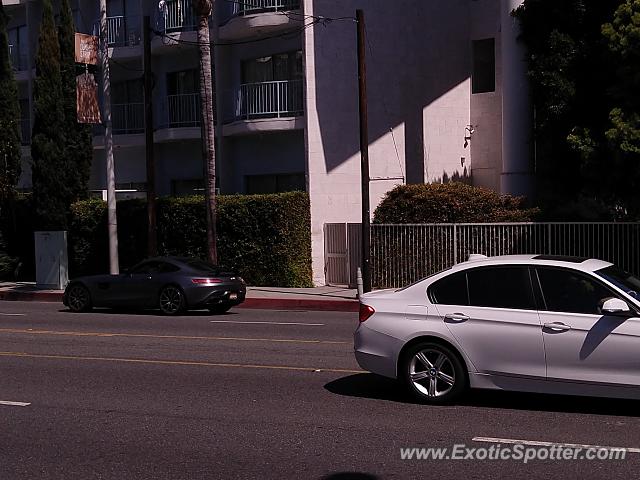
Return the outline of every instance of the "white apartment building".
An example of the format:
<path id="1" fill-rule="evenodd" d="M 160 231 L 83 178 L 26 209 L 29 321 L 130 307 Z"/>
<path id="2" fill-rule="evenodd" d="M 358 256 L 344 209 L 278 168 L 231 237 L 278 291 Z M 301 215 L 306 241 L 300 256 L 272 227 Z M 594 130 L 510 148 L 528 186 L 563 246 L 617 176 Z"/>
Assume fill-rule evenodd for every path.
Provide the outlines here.
<path id="1" fill-rule="evenodd" d="M 216 98 L 218 179 L 221 193 L 264 193 L 297 190 L 309 191 L 311 202 L 314 283 L 325 282 L 324 225 L 330 222 L 360 222 L 360 163 L 355 10 L 362 8 L 366 16 L 371 204 L 372 213 L 384 194 L 398 184 L 443 181 L 458 178 L 505 193 L 531 194 L 531 122 L 523 52 L 517 41 L 517 23 L 509 14 L 522 0 L 217 0 L 212 25 Z M 203 184 L 198 85 L 198 58 L 195 29 L 196 21 L 190 0 L 107 0 L 111 60 L 112 102 L 116 183 L 121 196 L 145 196 L 146 182 L 143 125 L 141 17 L 148 14 L 157 33 L 152 40 L 154 130 L 157 192 L 161 195 L 183 195 L 200 191 Z M 33 67 L 41 9 L 39 0 L 3 0 L 11 19 L 9 29 L 12 56 L 21 99 L 25 163 L 22 187 L 29 188 L 28 145 L 31 124 Z M 106 188 L 103 127 L 96 127 L 90 188 L 99 194 Z M 73 5 L 78 32 L 97 33 L 98 0 L 78 0 Z"/>

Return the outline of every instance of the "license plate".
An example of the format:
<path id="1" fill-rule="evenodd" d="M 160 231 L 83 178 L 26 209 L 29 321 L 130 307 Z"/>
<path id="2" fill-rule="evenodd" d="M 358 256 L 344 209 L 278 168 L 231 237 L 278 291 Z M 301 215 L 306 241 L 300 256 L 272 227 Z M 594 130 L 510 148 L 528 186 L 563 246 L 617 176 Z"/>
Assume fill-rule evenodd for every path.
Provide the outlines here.
<path id="1" fill-rule="evenodd" d="M 238 294 L 236 293 L 230 293 L 229 295 L 229 299 L 232 300 L 236 300 L 238 298 Z"/>

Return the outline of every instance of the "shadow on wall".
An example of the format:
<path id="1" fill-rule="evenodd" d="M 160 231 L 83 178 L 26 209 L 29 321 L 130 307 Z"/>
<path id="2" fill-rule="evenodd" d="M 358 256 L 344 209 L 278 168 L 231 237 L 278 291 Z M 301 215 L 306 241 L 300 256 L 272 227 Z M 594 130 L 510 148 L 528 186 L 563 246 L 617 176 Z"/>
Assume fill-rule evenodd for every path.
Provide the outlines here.
<path id="1" fill-rule="evenodd" d="M 454 183 L 463 183 L 471 185 L 472 183 L 472 177 L 469 173 L 466 167 L 464 167 L 462 174 L 456 171 L 451 176 L 443 171 L 442 177 L 432 179 L 429 183 L 439 183 L 443 184 Z"/>
<path id="2" fill-rule="evenodd" d="M 339 2 L 332 0 L 315 0 L 313 14 L 337 18 L 355 16 L 356 8 L 362 8 L 365 14 L 368 43 L 366 47 L 369 121 L 369 144 L 389 133 L 390 129 L 404 124 L 407 183 L 424 183 L 425 158 L 424 135 L 431 125 L 424 125 L 424 108 L 469 78 L 470 64 L 470 50 L 467 35 L 460 33 L 469 31 L 469 10 L 466 1 L 426 2 L 411 0 L 347 0 Z M 327 171 L 332 171 L 359 152 L 358 90 L 355 21 L 335 21 L 324 27 L 318 25 L 313 29 L 314 46 L 316 105 Z M 403 28 L 389 28 L 400 24 Z"/>

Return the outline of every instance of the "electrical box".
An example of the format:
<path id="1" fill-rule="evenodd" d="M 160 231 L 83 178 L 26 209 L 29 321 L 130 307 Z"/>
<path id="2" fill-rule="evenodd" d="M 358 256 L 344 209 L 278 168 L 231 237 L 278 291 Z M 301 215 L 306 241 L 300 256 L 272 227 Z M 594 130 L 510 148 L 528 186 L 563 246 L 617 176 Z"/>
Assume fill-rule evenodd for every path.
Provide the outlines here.
<path id="1" fill-rule="evenodd" d="M 36 277 L 36 286 L 40 288 L 55 289 L 61 290 L 65 288 L 68 281 L 67 231 L 40 231 L 34 233 L 35 237 Z"/>

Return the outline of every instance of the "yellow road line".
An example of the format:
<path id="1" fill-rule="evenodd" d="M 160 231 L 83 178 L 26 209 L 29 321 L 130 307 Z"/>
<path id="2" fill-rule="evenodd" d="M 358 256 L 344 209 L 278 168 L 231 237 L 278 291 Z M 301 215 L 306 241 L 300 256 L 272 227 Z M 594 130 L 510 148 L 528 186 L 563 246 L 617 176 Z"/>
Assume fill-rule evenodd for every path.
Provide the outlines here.
<path id="1" fill-rule="evenodd" d="M 0 333 L 15 334 L 46 335 L 74 336 L 89 337 L 121 337 L 140 338 L 163 339 L 192 340 L 221 341 L 269 342 L 284 343 L 319 344 L 344 345 L 351 345 L 351 342 L 337 341 L 290 339 L 256 338 L 232 337 L 194 336 L 157 335 L 145 334 L 113 333 L 87 332 L 65 331 L 39 330 L 22 329 L 0 329 Z"/>
<path id="2" fill-rule="evenodd" d="M 163 360 L 137 359 L 109 357 L 93 357 L 61 355 L 32 354 L 21 352 L 0 352 L 0 357 L 40 358 L 45 359 L 69 360 L 114 362 L 129 363 L 192 366 L 220 367 L 233 368 L 267 369 L 312 372 L 349 373 L 365 373 L 361 370 L 341 369 L 289 366 L 245 364 L 221 363 L 189 361 Z"/>

